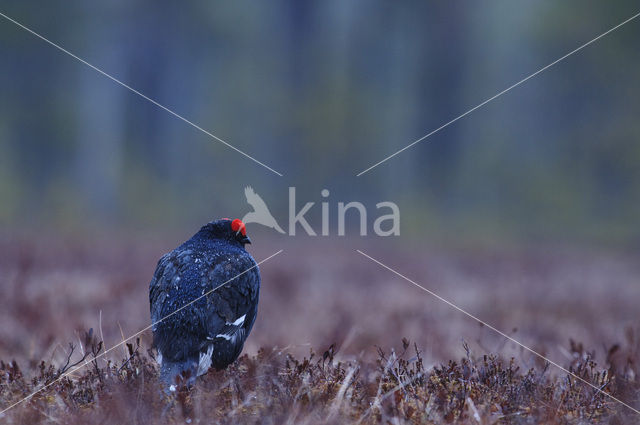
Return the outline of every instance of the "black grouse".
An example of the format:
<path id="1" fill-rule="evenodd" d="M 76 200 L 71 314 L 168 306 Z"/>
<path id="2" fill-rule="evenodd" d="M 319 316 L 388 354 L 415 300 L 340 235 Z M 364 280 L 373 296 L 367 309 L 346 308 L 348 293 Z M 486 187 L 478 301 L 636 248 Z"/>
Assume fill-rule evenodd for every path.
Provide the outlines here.
<path id="1" fill-rule="evenodd" d="M 158 353 L 157 361 L 161 366 L 161 377 L 168 385 L 181 384 L 191 385 L 197 376 L 204 374 L 211 367 L 221 370 L 237 359 L 256 318 L 259 297 L 260 275 L 256 262 L 243 246 L 252 242 L 247 236 L 244 223 L 240 220 L 221 219 L 206 224 L 190 239 L 160 259 L 150 285 L 150 307 L 154 344 Z"/>

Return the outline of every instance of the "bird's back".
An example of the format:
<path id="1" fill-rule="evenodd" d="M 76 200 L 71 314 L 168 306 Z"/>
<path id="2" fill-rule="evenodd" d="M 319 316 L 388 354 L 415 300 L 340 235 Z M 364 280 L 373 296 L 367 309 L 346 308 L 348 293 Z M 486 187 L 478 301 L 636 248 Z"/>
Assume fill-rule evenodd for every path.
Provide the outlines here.
<path id="1" fill-rule="evenodd" d="M 201 239 L 197 235 L 160 259 L 150 286 L 150 299 L 152 326 L 154 334 L 154 344 L 158 351 L 165 380 L 173 381 L 176 374 L 186 373 L 192 377 L 206 372 L 209 366 L 223 368 L 236 359 L 239 354 L 256 318 L 259 293 L 260 277 L 255 261 L 243 248 L 221 241 Z"/>

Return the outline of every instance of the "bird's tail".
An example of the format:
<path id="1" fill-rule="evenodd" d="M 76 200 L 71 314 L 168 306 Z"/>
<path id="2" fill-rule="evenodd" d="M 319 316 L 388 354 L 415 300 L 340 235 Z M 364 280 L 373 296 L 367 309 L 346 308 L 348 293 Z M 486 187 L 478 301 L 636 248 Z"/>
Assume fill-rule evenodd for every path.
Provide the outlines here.
<path id="1" fill-rule="evenodd" d="M 189 359 L 185 361 L 173 362 L 165 360 L 162 362 L 160 376 L 162 380 L 166 383 L 170 390 L 172 386 L 176 388 L 184 386 L 190 387 L 195 381 L 197 375 L 198 365 L 198 361 L 195 359 Z"/>

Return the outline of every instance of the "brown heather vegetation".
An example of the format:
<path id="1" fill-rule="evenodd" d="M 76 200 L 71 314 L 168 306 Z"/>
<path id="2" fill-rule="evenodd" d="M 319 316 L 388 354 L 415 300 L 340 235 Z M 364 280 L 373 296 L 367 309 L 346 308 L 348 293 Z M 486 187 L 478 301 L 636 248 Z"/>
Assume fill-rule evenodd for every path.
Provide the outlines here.
<path id="1" fill-rule="evenodd" d="M 122 243 L 100 239 L 100 244 L 12 239 L 0 240 L 0 274 L 0 406 L 1 410 L 44 386 L 48 387 L 0 416 L 0 424 L 152 424 L 217 423 L 312 424 L 319 423 L 404 424 L 425 423 L 500 424 L 523 423 L 570 424 L 596 423 L 639 424 L 640 415 L 525 351 L 354 254 L 321 250 L 303 244 L 262 265 L 263 282 L 259 318 L 240 359 L 226 370 L 209 372 L 190 390 L 168 393 L 159 381 L 149 331 L 114 348 L 121 340 L 148 325 L 147 284 L 158 257 L 176 242 Z M 640 327 L 637 320 L 639 266 L 632 255 L 565 252 L 561 251 L 511 253 L 466 251 L 448 252 L 384 250 L 371 245 L 367 251 L 577 374 L 597 387 L 638 408 L 640 404 Z M 255 255 L 259 260 L 273 253 L 262 246 Z"/>
<path id="2" fill-rule="evenodd" d="M 102 345 L 90 331 L 84 337 L 84 353 L 79 361 L 87 360 L 89 365 L 65 377 L 64 372 L 74 367 L 68 362 L 58 368 L 44 362 L 37 365 L 38 373 L 31 378 L 25 376 L 16 362 L 0 363 L 0 401 L 7 406 L 43 386 L 48 387 L 4 415 L 3 422 L 32 424 L 57 423 L 116 424 L 125 423 L 337 423 L 408 423 L 457 423 L 482 424 L 505 423 L 638 423 L 635 413 L 572 377 L 549 373 L 549 364 L 523 371 L 515 359 L 505 360 L 493 355 L 474 358 L 465 344 L 468 356 L 427 370 L 418 348 L 404 338 L 402 353 L 388 352 L 379 347 L 377 362 L 337 360 L 334 346 L 319 355 L 312 352 L 301 360 L 281 351 L 260 349 L 255 356 L 244 355 L 225 371 L 211 371 L 192 388 L 170 393 L 160 381 L 152 352 L 142 353 L 139 339 L 126 345 L 129 356 L 121 362 L 99 365 Z M 634 334 L 630 332 L 627 348 L 611 347 L 605 367 L 599 367 L 581 345 L 571 342 L 570 349 L 574 360 L 569 367 L 572 372 L 605 391 L 628 401 L 637 399 L 640 385 L 638 365 L 640 350 Z"/>

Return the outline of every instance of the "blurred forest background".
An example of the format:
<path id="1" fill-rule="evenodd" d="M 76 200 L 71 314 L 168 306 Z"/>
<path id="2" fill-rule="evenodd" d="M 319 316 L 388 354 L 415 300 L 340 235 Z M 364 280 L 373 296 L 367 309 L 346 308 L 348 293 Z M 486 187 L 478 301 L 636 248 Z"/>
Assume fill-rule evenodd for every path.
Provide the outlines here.
<path id="1" fill-rule="evenodd" d="M 331 201 L 397 202 L 402 212 L 402 233 L 407 238 L 453 239 L 551 241 L 631 247 L 640 246 L 640 83 L 640 20 L 632 22 L 361 177 L 354 175 L 638 12 L 636 1 L 503 1 L 389 2 L 380 1 L 272 2 L 147 2 L 23 1 L 4 0 L 1 11 L 284 174 L 280 178 L 2 18 L 0 23 L 0 223 L 5 233 L 22 229 L 74 232 L 97 229 L 151 232 L 191 229 L 217 216 L 242 216 L 248 209 L 241 189 L 250 184 L 267 200 L 275 216 L 287 223 L 287 186 L 297 186 L 300 202 L 321 201 L 320 189 L 331 189 Z M 312 222 L 319 228 L 319 210 Z"/>
<path id="2" fill-rule="evenodd" d="M 362 201 L 368 208 L 369 237 L 359 239 L 356 225 L 347 226 L 347 238 L 306 238 L 300 228 L 295 238 L 249 223 L 250 253 L 259 261 L 281 249 L 285 251 L 261 267 L 262 283 L 259 318 L 244 351 L 254 355 L 261 346 L 272 353 L 322 353 L 335 343 L 341 360 L 376 361 L 376 347 L 402 349 L 402 336 L 418 344 L 428 367 L 465 357 L 467 346 L 475 356 L 492 353 L 546 373 L 544 364 L 519 347 L 355 252 L 358 248 L 565 367 L 575 364 L 578 342 L 605 368 L 614 347 L 632 347 L 639 359 L 640 233 L 640 17 L 632 21 L 360 177 L 355 175 L 639 12 L 639 1 L 369 1 L 169 1 L 1 0 L 0 11 L 283 174 L 276 175 L 0 16 L 0 360 L 16 359 L 27 377 L 38 376 L 40 364 L 65 365 L 68 344 L 92 327 L 108 348 L 149 325 L 148 286 L 158 259 L 213 218 L 242 216 L 249 211 L 243 188 L 250 184 L 264 199 L 282 227 L 288 227 L 288 187 L 296 186 L 296 211 L 307 202 L 316 203 L 307 217 L 318 234 L 322 224 L 320 202 L 329 201 L 331 234 L 337 234 L 337 202 Z M 371 236 L 380 201 L 395 201 L 401 212 L 400 237 Z M 633 392 L 613 392 L 637 408 L 637 362 L 632 370 Z M 11 394 L 0 384 L 2 408 L 26 389 Z M 104 359 L 118 361 L 129 354 L 117 348 Z M 142 348 L 151 347 L 151 332 L 142 334 Z"/>

